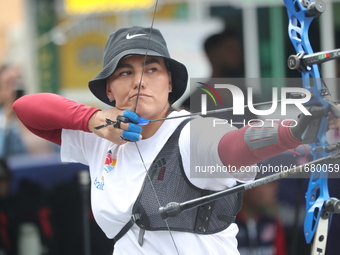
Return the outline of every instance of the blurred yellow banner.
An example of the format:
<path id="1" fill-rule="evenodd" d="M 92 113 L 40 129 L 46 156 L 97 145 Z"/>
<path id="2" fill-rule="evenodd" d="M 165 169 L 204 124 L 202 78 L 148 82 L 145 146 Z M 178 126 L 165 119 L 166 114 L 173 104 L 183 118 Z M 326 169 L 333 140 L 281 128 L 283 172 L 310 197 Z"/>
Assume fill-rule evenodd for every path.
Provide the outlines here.
<path id="1" fill-rule="evenodd" d="M 64 9 L 66 13 L 70 15 L 83 14 L 95 13 L 102 12 L 114 12 L 127 11 L 135 9 L 146 9 L 151 7 L 155 4 L 156 0 L 64 0 Z"/>
<path id="2" fill-rule="evenodd" d="M 59 76 L 62 89 L 86 89 L 87 87 L 88 81 L 95 77 L 102 68 L 104 48 L 106 42 L 109 35 L 116 30 L 116 16 L 112 14 L 110 15 L 102 15 L 89 18 L 82 22 L 65 34 L 66 40 L 67 40 L 64 44 L 60 45 L 58 50 L 60 65 L 59 70 L 60 76 Z"/>

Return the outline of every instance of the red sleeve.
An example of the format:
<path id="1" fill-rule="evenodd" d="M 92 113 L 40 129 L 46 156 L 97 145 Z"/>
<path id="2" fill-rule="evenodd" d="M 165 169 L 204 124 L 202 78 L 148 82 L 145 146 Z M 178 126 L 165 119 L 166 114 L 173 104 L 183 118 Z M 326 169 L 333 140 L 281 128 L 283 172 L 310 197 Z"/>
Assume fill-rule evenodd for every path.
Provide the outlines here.
<path id="1" fill-rule="evenodd" d="M 237 130 L 229 132 L 225 135 L 223 137 L 219 143 L 218 150 L 219 156 L 224 165 L 230 165 L 239 168 L 242 166 L 246 166 L 255 164 L 260 161 L 280 154 L 289 149 L 295 148 L 301 144 L 301 142 L 294 138 L 291 134 L 289 128 L 279 125 L 278 131 L 278 135 L 279 139 L 277 143 L 254 150 L 251 150 L 246 143 L 244 139 L 244 134 L 249 127 L 247 126 Z"/>
<path id="2" fill-rule="evenodd" d="M 18 117 L 27 128 L 34 134 L 59 145 L 61 145 L 61 130 L 64 129 L 81 130 L 87 132 L 91 132 L 88 128 L 88 121 L 94 112 L 98 111 L 99 109 L 78 103 L 65 98 L 59 95 L 48 93 L 41 93 L 39 94 L 25 95 L 13 103 L 13 108 Z"/>

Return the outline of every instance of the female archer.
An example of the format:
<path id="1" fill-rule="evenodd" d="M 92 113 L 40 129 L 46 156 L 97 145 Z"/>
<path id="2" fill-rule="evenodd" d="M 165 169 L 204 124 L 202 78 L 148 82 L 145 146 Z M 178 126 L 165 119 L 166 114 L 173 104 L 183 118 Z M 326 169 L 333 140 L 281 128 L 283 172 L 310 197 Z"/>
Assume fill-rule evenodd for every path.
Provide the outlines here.
<path id="1" fill-rule="evenodd" d="M 240 129 L 220 125 L 212 128 L 213 118 L 198 118 L 181 117 L 189 114 L 184 110 L 175 110 L 170 106 L 182 96 L 186 89 L 188 78 L 186 67 L 170 57 L 165 41 L 159 30 L 135 26 L 122 28 L 110 35 L 105 47 L 103 69 L 89 84 L 90 91 L 101 101 L 111 106 L 108 110 L 102 110 L 75 102 L 54 94 L 44 93 L 24 96 L 13 104 L 18 116 L 28 129 L 37 135 L 61 146 L 61 159 L 67 162 L 79 162 L 89 166 L 92 186 L 91 191 L 92 208 L 96 221 L 108 237 L 115 240 L 114 254 L 205 254 L 238 254 L 236 236 L 238 229 L 234 221 L 243 199 L 240 194 L 228 196 L 206 205 L 182 213 L 178 217 L 162 220 L 157 209 L 171 201 L 181 202 L 235 186 L 239 182 L 251 182 L 254 178 L 257 171 L 232 171 L 224 173 L 224 178 L 210 178 L 205 175 L 200 178 L 192 178 L 189 172 L 197 166 L 232 166 L 238 169 L 244 166 L 251 166 L 262 160 L 301 145 L 302 135 L 309 122 L 305 120 L 294 127 L 278 125 L 256 128 L 248 126 Z M 168 120 L 153 121 L 141 128 L 141 118 L 149 120 L 172 118 Z"/>

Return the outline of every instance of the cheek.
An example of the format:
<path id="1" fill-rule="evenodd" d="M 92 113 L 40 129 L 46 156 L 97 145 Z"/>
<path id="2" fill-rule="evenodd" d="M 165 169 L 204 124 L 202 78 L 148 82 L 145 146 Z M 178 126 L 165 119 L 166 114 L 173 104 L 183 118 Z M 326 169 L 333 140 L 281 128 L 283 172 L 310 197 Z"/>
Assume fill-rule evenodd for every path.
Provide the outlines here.
<path id="1" fill-rule="evenodd" d="M 160 88 L 156 91 L 154 91 L 154 93 L 156 96 L 156 102 L 157 100 L 160 104 L 164 104 L 168 103 L 168 99 L 169 93 L 168 87 L 162 87 L 164 88 Z"/>
<path id="2" fill-rule="evenodd" d="M 155 88 L 157 91 L 158 95 L 164 97 L 162 96 L 167 97 L 168 97 L 168 93 L 171 91 L 172 87 L 170 83 L 170 81 L 167 76 L 166 78 L 164 78 L 156 84 L 158 84 L 159 85 Z"/>
<path id="3" fill-rule="evenodd" d="M 118 99 L 116 98 L 121 98 L 125 96 L 129 91 L 130 90 L 126 89 L 128 87 L 121 84 L 115 84 L 110 86 L 110 92 L 114 97 L 114 98 Z"/>

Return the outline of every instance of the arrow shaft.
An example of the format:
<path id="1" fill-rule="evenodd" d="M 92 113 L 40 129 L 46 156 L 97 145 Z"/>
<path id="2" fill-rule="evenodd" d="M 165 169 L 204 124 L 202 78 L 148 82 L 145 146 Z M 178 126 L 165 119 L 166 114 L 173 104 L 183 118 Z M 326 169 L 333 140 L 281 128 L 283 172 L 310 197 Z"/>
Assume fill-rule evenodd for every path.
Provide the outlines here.
<path id="1" fill-rule="evenodd" d="M 173 208 L 174 205 L 171 203 L 163 207 L 159 208 L 163 219 L 170 217 L 175 217 L 184 211 L 195 208 L 202 205 L 206 204 L 228 195 L 241 192 L 247 190 L 281 179 L 286 178 L 291 175 L 299 174 L 300 173 L 304 173 L 307 166 L 311 165 L 322 164 L 328 164 L 333 163 L 339 161 L 340 153 L 338 153 L 322 158 L 318 159 L 296 167 L 289 169 L 289 170 L 273 174 L 267 177 L 262 178 L 249 183 L 238 185 L 231 188 L 198 198 L 180 203 L 178 203 L 174 206 L 178 207 L 174 211 Z M 173 210 L 172 214 L 169 214 L 169 210 Z M 168 205 L 172 204 L 171 206 Z"/>
<path id="2" fill-rule="evenodd" d="M 161 121 L 173 119 L 191 117 L 195 116 L 204 115 L 200 112 L 196 112 L 198 113 L 193 113 L 185 115 L 169 117 L 165 118 L 149 120 L 143 119 L 142 118 L 142 123 L 144 123 L 143 121 L 148 122 L 143 125 L 145 125 L 151 122 Z M 233 107 L 229 107 L 227 108 L 212 110 L 207 111 L 205 115 L 217 113 L 232 111 L 233 109 Z M 253 104 L 253 106 L 259 106 L 271 104 L 274 101 L 266 101 L 268 102 L 264 102 Z M 249 106 L 249 105 L 245 105 L 244 108 L 250 107 Z M 278 100 L 278 102 L 281 102 L 281 100 Z"/>

